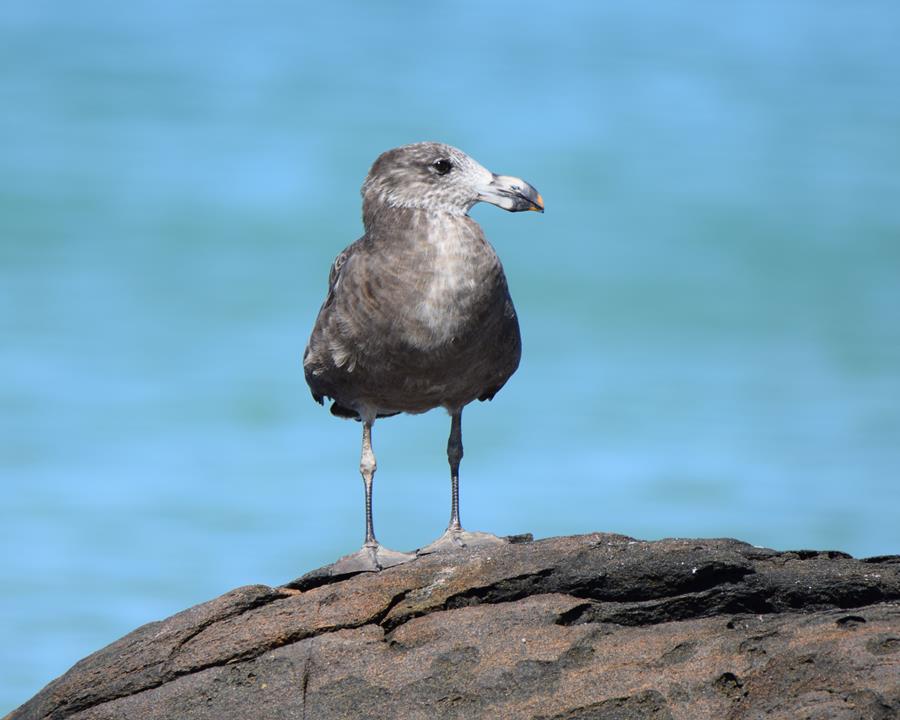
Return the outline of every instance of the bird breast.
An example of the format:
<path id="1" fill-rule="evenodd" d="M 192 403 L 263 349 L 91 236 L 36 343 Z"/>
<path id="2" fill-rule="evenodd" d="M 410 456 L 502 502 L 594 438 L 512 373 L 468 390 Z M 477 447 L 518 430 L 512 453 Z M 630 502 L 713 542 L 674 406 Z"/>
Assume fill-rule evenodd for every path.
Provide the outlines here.
<path id="1" fill-rule="evenodd" d="M 417 299 L 407 310 L 407 318 L 414 321 L 406 326 L 416 333 L 415 344 L 423 348 L 452 343 L 455 338 L 465 334 L 469 324 L 481 314 L 480 310 L 495 291 L 500 269 L 499 260 L 475 223 L 466 217 L 441 217 L 438 223 L 431 217 L 421 218 L 416 240 L 421 262 L 418 268 L 419 288 Z"/>

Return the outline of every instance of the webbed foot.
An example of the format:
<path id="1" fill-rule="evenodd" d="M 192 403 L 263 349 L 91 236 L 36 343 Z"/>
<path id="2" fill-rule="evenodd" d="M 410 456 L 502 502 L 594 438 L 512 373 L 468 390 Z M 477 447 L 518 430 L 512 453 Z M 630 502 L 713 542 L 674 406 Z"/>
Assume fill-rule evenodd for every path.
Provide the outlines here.
<path id="1" fill-rule="evenodd" d="M 330 575 L 346 575 L 364 572 L 375 572 L 413 560 L 417 557 L 417 553 L 404 553 L 388 549 L 377 543 L 371 544 L 366 544 L 357 552 L 344 556 L 331 565 Z"/>
<path id="2" fill-rule="evenodd" d="M 438 552 L 454 551 L 463 548 L 507 544 L 508 540 L 489 533 L 474 531 L 468 531 L 461 528 L 457 529 L 448 528 L 442 536 L 428 545 L 416 551 L 416 555 L 420 556 Z"/>

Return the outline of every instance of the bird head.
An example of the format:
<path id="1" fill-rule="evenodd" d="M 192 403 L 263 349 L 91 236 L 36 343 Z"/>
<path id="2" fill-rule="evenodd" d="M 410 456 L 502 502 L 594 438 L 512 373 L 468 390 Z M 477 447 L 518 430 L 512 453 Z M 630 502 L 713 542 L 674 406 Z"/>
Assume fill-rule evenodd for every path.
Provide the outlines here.
<path id="1" fill-rule="evenodd" d="M 494 174 L 457 148 L 437 142 L 422 142 L 392 149 L 380 155 L 373 165 L 362 187 L 361 193 L 364 200 L 364 215 L 369 215 L 368 209 L 376 207 L 397 207 L 423 209 L 465 216 L 476 202 L 487 202 L 512 212 L 528 210 L 543 212 L 543 200 L 535 188 L 520 178 Z"/>

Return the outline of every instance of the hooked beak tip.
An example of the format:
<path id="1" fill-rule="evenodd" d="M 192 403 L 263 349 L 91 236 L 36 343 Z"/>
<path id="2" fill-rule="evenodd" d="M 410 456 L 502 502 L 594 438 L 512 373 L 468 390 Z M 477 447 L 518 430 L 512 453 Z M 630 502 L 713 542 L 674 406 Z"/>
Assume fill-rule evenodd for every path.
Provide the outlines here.
<path id="1" fill-rule="evenodd" d="M 487 186 L 483 187 L 479 195 L 479 200 L 488 202 L 510 212 L 531 211 L 544 213 L 544 202 L 542 197 L 534 187 L 520 178 L 511 176 L 504 176 L 492 174 L 492 180 Z"/>

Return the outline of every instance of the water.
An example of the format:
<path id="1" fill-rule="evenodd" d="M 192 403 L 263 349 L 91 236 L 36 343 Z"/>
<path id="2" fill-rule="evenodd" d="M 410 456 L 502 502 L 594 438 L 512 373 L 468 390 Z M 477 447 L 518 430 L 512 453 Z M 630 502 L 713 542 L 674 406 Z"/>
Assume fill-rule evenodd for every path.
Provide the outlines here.
<path id="1" fill-rule="evenodd" d="M 279 584 L 357 547 L 363 534 L 357 425 L 332 418 L 308 397 L 299 362 L 335 254 L 360 233 L 358 186 L 378 152 L 401 143 L 435 138 L 460 146 L 494 171 L 525 176 L 546 198 L 546 215 L 511 215 L 486 205 L 473 211 L 504 260 L 525 336 L 523 366 L 494 402 L 466 409 L 462 520 L 473 529 L 544 536 L 606 530 L 642 537 L 731 536 L 778 548 L 839 548 L 859 556 L 900 552 L 900 208 L 899 11 L 895 3 L 770 2 L 744 4 L 575 3 L 551 9 L 544 3 L 303 7 L 293 3 L 77 3 L 12 2 L 0 10 L 0 410 L 0 473 L 3 487 L 0 619 L 0 712 L 18 705 L 77 660 L 137 626 L 247 583 Z M 434 539 L 447 521 L 446 415 L 437 413 L 377 423 L 376 524 L 382 541 L 400 550 Z"/>

